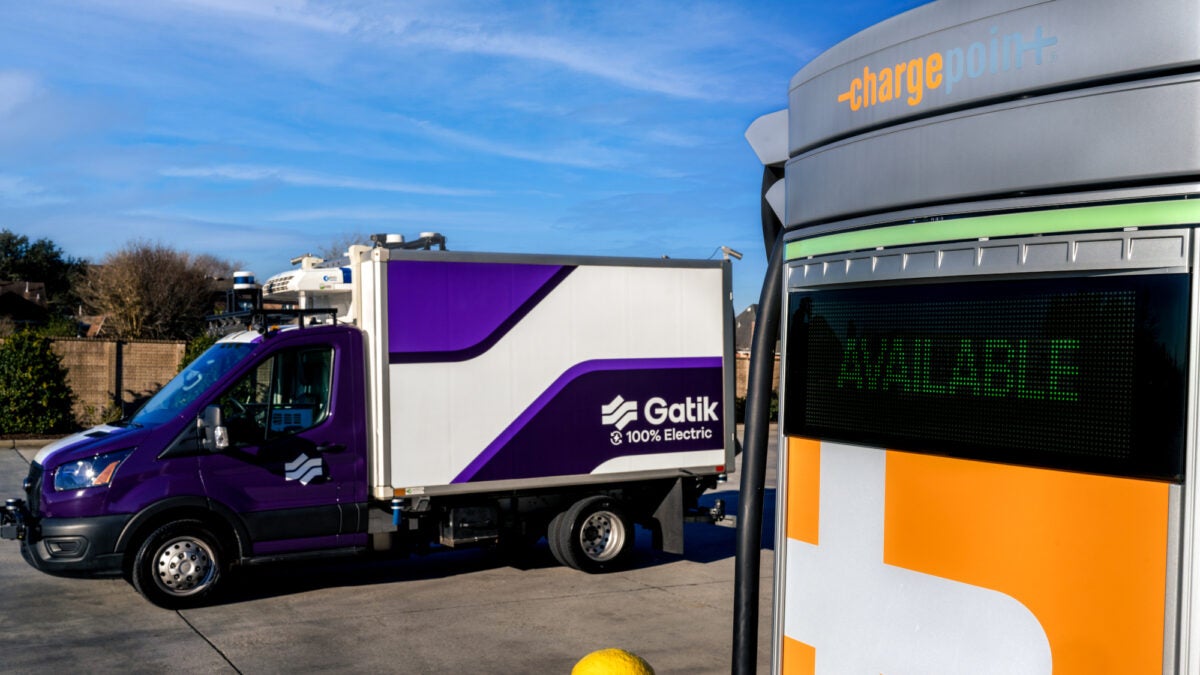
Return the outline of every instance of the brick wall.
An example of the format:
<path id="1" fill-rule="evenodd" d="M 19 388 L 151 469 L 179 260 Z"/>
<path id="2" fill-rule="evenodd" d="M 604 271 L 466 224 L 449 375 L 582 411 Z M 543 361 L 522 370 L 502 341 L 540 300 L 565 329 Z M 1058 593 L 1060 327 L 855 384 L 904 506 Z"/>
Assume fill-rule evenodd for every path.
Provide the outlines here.
<path id="1" fill-rule="evenodd" d="M 87 426 L 98 423 L 119 404 L 128 412 L 143 400 L 155 392 L 175 375 L 186 346 L 183 341 L 119 341 L 67 338 L 54 338 L 53 347 L 68 372 L 68 383 L 77 398 L 74 409 L 76 418 L 81 424 Z"/>
<path id="2" fill-rule="evenodd" d="M 68 383 L 76 397 L 74 413 L 82 425 L 89 426 L 96 423 L 116 404 L 119 386 L 120 402 L 127 412 L 155 392 L 175 375 L 186 346 L 186 342 L 166 341 L 118 341 L 72 338 L 55 338 L 52 345 L 68 372 Z M 745 398 L 748 380 L 749 353 L 739 351 L 735 356 L 736 381 L 735 396 Z M 773 389 L 779 390 L 779 360 L 777 355 L 774 366 Z"/>
<path id="3" fill-rule="evenodd" d="M 147 398 L 168 382 L 178 371 L 178 366 L 186 348 L 186 342 L 150 341 L 138 341 L 123 343 L 123 398 L 128 403 Z"/>

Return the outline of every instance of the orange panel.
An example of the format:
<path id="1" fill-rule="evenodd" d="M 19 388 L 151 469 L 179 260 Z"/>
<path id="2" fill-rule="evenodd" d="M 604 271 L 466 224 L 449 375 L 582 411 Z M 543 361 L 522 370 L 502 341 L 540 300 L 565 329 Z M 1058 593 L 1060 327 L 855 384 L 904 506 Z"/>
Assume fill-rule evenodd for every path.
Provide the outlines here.
<path id="1" fill-rule="evenodd" d="M 788 438 L 787 495 L 787 516 L 786 533 L 788 538 L 795 539 L 814 545 L 818 545 L 820 482 L 820 442 L 815 440 L 796 438 Z"/>
<path id="2" fill-rule="evenodd" d="M 1003 592 L 1023 603 L 1040 621 L 1048 637 L 1056 675 L 1152 673 L 1162 672 L 1168 531 L 1169 485 L 1162 483 L 993 464 L 889 451 L 887 457 L 884 559 L 889 564 Z"/>
<path id="3" fill-rule="evenodd" d="M 815 675 L 815 649 L 811 646 L 788 637 L 784 636 L 782 645 L 781 672 L 785 675 Z"/>

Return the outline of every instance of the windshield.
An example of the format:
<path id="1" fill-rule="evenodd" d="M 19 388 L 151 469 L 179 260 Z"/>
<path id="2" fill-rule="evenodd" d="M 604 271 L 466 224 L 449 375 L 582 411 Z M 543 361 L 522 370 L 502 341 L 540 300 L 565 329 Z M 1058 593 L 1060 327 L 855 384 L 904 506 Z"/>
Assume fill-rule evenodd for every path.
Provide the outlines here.
<path id="1" fill-rule="evenodd" d="M 152 397 L 145 404 L 128 422 L 134 426 L 154 426 L 169 420 L 198 397 L 254 349 L 254 344 L 240 342 L 236 343 L 217 343 L 191 363 Z"/>

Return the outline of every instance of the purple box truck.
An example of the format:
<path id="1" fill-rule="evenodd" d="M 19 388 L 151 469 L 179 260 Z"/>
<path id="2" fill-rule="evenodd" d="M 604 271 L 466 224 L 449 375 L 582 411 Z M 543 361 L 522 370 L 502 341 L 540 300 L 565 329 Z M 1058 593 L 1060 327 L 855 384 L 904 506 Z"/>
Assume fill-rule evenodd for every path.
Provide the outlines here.
<path id="1" fill-rule="evenodd" d="M 330 265 L 313 258 L 263 284 L 261 305 L 294 308 L 289 312 L 250 311 L 253 324 L 223 337 L 125 421 L 91 429 L 45 446 L 32 461 L 23 499 L 8 499 L 0 525 L 0 537 L 18 540 L 25 560 L 41 571 L 62 575 L 125 576 L 150 602 L 172 608 L 205 603 L 237 565 L 370 551 L 420 551 L 476 545 L 526 546 L 545 536 L 554 557 L 564 565 L 594 573 L 625 563 L 633 550 L 635 522 L 651 531 L 656 548 L 682 554 L 684 521 L 719 518 L 719 509 L 700 509 L 698 497 L 734 466 L 734 428 L 730 274 L 728 262 L 486 254 L 423 250 L 385 239 L 374 246 L 351 246 L 346 260 Z"/>

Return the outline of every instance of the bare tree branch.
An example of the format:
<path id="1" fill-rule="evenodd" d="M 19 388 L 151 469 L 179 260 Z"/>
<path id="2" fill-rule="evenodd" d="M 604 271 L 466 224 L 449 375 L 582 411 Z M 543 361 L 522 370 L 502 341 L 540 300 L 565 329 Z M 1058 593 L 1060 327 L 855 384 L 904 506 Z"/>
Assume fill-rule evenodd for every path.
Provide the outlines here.
<path id="1" fill-rule="evenodd" d="M 105 331 L 119 338 L 187 338 L 200 333 L 205 315 L 212 313 L 212 291 L 215 278 L 229 276 L 232 270 L 229 264 L 209 255 L 193 255 L 158 244 L 135 242 L 108 256 L 101 263 L 88 268 L 79 286 L 79 293 L 82 299 L 94 312 L 105 316 Z"/>

